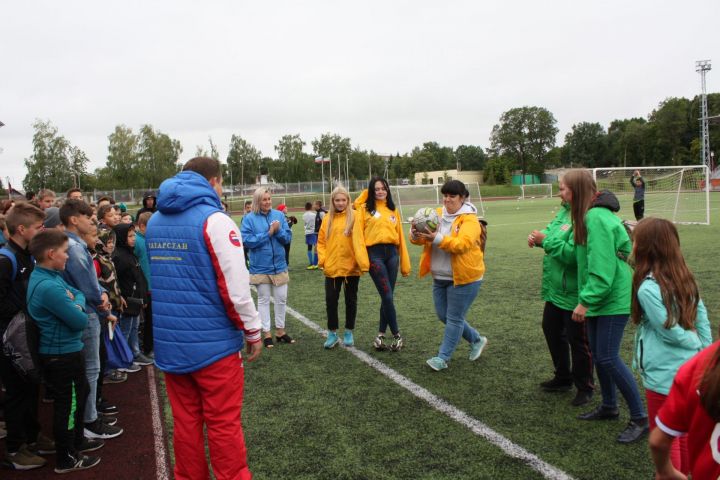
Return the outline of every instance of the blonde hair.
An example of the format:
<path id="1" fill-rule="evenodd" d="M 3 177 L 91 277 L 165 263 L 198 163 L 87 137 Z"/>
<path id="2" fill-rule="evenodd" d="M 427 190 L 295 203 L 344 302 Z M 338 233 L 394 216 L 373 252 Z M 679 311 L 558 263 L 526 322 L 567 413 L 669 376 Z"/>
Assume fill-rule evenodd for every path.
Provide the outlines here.
<path id="1" fill-rule="evenodd" d="M 330 202 L 330 206 L 328 214 L 327 235 L 329 239 L 331 232 L 331 226 L 335 216 L 338 213 L 335 208 L 334 200 L 337 196 L 342 195 L 346 196 L 348 202 L 345 210 L 346 214 L 345 233 L 347 236 L 352 231 L 354 220 L 354 216 L 352 206 L 352 200 L 347 189 L 341 186 L 337 186 L 331 193 Z"/>
<path id="2" fill-rule="evenodd" d="M 266 193 L 272 196 L 272 193 L 268 187 L 261 186 L 257 188 L 253 194 L 251 211 L 256 214 L 260 213 L 260 204 L 263 196 Z"/>

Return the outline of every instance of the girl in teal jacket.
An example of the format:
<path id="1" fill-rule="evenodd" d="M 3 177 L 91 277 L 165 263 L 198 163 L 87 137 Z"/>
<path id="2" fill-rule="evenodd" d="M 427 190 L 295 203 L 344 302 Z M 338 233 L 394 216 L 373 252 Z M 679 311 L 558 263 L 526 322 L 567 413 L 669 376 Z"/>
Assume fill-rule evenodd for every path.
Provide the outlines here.
<path id="1" fill-rule="evenodd" d="M 632 247 L 629 237 L 620 219 L 614 212 L 619 211 L 619 203 L 615 195 L 608 191 L 598 192 L 594 179 L 588 170 L 569 170 L 564 177 L 564 181 L 569 190 L 578 273 L 578 303 L 573 312 L 572 320 L 587 323 L 588 336 L 602 395 L 602 403 L 594 410 L 577 416 L 582 420 L 613 420 L 619 417 L 616 389 L 622 393 L 630 412 L 630 421 L 625 429 L 616 439 L 621 443 L 630 443 L 638 440 L 648 433 L 648 420 L 637 384 L 631 370 L 620 357 L 620 347 L 630 311 L 631 270 L 626 262 Z"/>
<path id="2" fill-rule="evenodd" d="M 655 418 L 666 399 L 676 373 L 683 364 L 697 353 L 712 343 L 712 336 L 705 306 L 700 298 L 697 283 L 686 265 L 680 247 L 678 232 L 674 225 L 666 220 L 650 217 L 639 222 L 633 233 L 634 239 L 633 253 L 636 265 L 633 277 L 632 310 L 632 321 L 638 325 L 635 341 L 635 352 L 634 367 L 640 372 L 645 388 L 651 431 L 655 426 Z M 673 440 L 670 455 L 673 467 L 687 475 L 690 469 L 686 435 Z"/>

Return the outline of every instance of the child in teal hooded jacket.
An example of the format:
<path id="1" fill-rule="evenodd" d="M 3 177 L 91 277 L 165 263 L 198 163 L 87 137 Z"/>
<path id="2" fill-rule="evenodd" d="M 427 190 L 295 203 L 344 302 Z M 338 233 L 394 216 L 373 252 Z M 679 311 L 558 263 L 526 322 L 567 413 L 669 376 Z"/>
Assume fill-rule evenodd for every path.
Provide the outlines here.
<path id="1" fill-rule="evenodd" d="M 712 337 L 706 309 L 700 297 L 696 281 L 685 263 L 680 247 L 678 232 L 674 225 L 666 220 L 649 217 L 639 222 L 633 233 L 634 239 L 633 255 L 635 260 L 632 297 L 632 318 L 638 329 L 635 338 L 635 354 L 633 366 L 641 375 L 645 388 L 651 430 L 656 427 L 655 417 L 667 398 L 676 373 L 682 365 L 700 351 L 712 343 Z M 670 458 L 675 468 L 686 475 L 689 471 L 687 436 L 674 438 L 670 452 Z"/>

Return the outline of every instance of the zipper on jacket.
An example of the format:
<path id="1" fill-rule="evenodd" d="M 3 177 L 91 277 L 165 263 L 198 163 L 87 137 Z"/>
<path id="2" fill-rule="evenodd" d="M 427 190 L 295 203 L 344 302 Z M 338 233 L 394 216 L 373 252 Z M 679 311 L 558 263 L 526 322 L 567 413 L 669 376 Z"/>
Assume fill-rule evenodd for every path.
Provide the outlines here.
<path id="1" fill-rule="evenodd" d="M 272 258 L 271 258 L 274 274 L 277 274 L 277 270 L 275 267 L 274 248 L 273 243 L 272 236 L 269 236 L 269 240 L 271 248 L 272 254 Z M 265 215 L 266 217 L 266 221 L 269 229 L 270 225 L 269 216 L 269 212 Z"/>
<path id="2" fill-rule="evenodd" d="M 640 350 L 639 357 L 639 367 L 641 371 L 644 370 L 643 365 L 643 356 L 644 352 L 643 345 L 643 341 L 641 338 L 639 341 L 639 352 Z"/>

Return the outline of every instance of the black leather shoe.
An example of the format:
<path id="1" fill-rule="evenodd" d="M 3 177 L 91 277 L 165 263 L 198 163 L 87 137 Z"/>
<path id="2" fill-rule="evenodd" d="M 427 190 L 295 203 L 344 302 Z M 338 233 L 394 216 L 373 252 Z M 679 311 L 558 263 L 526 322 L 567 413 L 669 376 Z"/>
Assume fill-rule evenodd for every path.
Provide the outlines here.
<path id="1" fill-rule="evenodd" d="M 579 390 L 574 398 L 571 403 L 572 406 L 581 406 L 586 404 L 591 401 L 593 395 L 593 391 L 583 390 Z"/>
<path id="2" fill-rule="evenodd" d="M 545 391 L 550 392 L 561 392 L 570 391 L 573 385 L 571 381 L 567 381 L 561 380 L 555 377 L 553 379 L 540 383 L 541 388 Z"/>
<path id="3" fill-rule="evenodd" d="M 619 412 L 617 408 L 611 409 L 600 405 L 593 410 L 577 416 L 578 419 L 583 420 L 587 420 L 591 421 L 596 420 L 616 420 L 619 416 Z"/>
<path id="4" fill-rule="evenodd" d="M 624 431 L 619 434 L 617 438 L 618 443 L 628 444 L 636 441 L 644 437 L 649 431 L 648 421 L 646 417 L 645 419 L 635 420 L 630 421 Z"/>

